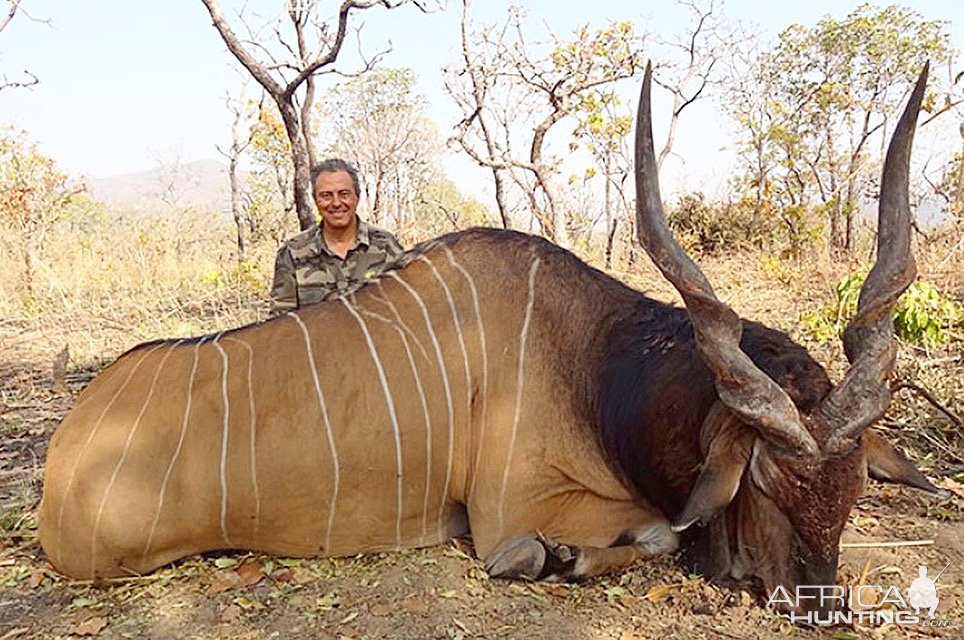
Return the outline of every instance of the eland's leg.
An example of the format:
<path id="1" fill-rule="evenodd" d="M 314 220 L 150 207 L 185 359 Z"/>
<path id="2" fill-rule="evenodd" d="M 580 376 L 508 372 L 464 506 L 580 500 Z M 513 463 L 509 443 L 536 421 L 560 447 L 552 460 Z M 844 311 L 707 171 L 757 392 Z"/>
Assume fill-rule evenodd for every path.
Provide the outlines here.
<path id="1" fill-rule="evenodd" d="M 490 576 L 511 579 L 525 579 L 555 581 L 577 581 L 620 570 L 641 559 L 651 558 L 674 552 L 678 545 L 678 538 L 666 522 L 657 522 L 622 536 L 611 547 L 579 546 L 559 543 L 538 533 L 519 535 L 504 541 L 486 557 L 486 569 Z"/>
<path id="2" fill-rule="evenodd" d="M 631 500 L 615 500 L 584 491 L 567 491 L 542 500 L 519 501 L 520 508 L 510 511 L 503 523 L 494 522 L 490 519 L 472 518 L 472 529 L 479 555 L 485 559 L 487 571 L 494 577 L 542 580 L 579 580 L 621 569 L 640 559 L 671 553 L 678 547 L 678 536 L 672 532 L 668 521 L 655 509 Z M 505 534 L 498 539 L 491 530 L 498 524 Z"/>

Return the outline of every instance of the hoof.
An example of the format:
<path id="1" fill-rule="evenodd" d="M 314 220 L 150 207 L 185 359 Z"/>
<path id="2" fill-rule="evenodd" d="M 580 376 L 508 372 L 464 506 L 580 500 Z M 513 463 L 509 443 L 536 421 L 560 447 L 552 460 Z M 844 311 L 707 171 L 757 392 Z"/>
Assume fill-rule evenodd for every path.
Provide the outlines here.
<path id="1" fill-rule="evenodd" d="M 493 577 L 512 579 L 547 580 L 564 580 L 574 577 L 574 569 L 579 557 L 578 548 L 560 544 L 541 535 L 531 534 L 522 534 L 509 539 L 500 544 L 486 559 L 486 571 Z"/>
<path id="2" fill-rule="evenodd" d="M 642 548 L 647 554 L 655 556 L 674 553 L 679 548 L 679 535 L 673 531 L 668 523 L 664 522 L 658 522 L 640 531 L 635 537 L 634 543 Z"/>
<path id="3" fill-rule="evenodd" d="M 538 580 L 546 559 L 546 549 L 532 534 L 522 534 L 506 540 L 497 546 L 487 557 L 485 569 L 490 576 L 498 578 Z"/>

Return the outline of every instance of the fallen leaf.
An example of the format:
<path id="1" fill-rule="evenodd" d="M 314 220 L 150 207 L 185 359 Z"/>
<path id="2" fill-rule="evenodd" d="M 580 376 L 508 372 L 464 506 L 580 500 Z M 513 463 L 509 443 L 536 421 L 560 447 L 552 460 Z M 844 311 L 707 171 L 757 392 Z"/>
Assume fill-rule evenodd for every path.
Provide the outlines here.
<path id="1" fill-rule="evenodd" d="M 858 517 L 853 520 L 853 525 L 858 528 L 870 527 L 874 527 L 879 525 L 879 520 L 874 517 Z"/>
<path id="2" fill-rule="evenodd" d="M 91 606 L 97 604 L 97 601 L 93 599 L 84 597 L 78 597 L 71 600 L 71 605 L 78 608 Z"/>
<path id="3" fill-rule="evenodd" d="M 93 617 L 79 623 L 72 628 L 70 633 L 74 635 L 85 636 L 96 636 L 107 626 L 108 622 L 106 618 L 98 616 L 99 617 Z"/>
<path id="4" fill-rule="evenodd" d="M 455 597 L 459 593 L 454 590 L 447 590 L 437 594 L 442 598 L 449 599 Z"/>
<path id="5" fill-rule="evenodd" d="M 953 478 L 949 477 L 937 481 L 935 484 L 940 488 L 950 491 L 960 497 L 964 498 L 964 485 Z"/>
<path id="6" fill-rule="evenodd" d="M 331 610 L 339 606 L 340 604 L 338 596 L 333 594 L 327 594 L 316 599 L 315 606 L 320 609 L 327 610 Z"/>
<path id="7" fill-rule="evenodd" d="M 242 609 L 248 611 L 261 609 L 265 607 L 257 600 L 244 595 L 233 598 L 233 603 L 240 607 Z"/>
<path id="8" fill-rule="evenodd" d="M 228 557 L 219 557 L 214 560 L 215 567 L 223 569 L 233 567 L 238 564 L 238 560 L 236 558 Z"/>
<path id="9" fill-rule="evenodd" d="M 377 617 L 385 617 L 389 615 L 393 610 L 393 606 L 383 603 L 377 603 L 370 606 L 369 611 L 370 614 Z"/>
<path id="10" fill-rule="evenodd" d="M 604 589 L 604 592 L 610 605 L 614 605 L 623 604 L 622 599 L 628 595 L 626 589 L 620 586 L 615 586 Z"/>
<path id="11" fill-rule="evenodd" d="M 558 597 L 565 597 L 569 595 L 570 590 L 568 585 L 562 584 L 547 584 L 543 587 L 545 592 L 553 596 Z"/>
<path id="12" fill-rule="evenodd" d="M 412 597 L 404 600 L 403 599 L 402 606 L 408 612 L 416 614 L 423 614 L 427 612 L 429 608 L 427 603 L 422 598 L 416 597 Z"/>
<path id="13" fill-rule="evenodd" d="M 209 587 L 206 591 L 207 596 L 213 596 L 231 590 L 241 584 L 241 577 L 235 572 L 220 572 L 212 575 Z"/>
<path id="14" fill-rule="evenodd" d="M 313 576 L 311 572 L 302 568 L 291 568 L 290 571 L 292 572 L 293 580 L 296 584 L 306 584 L 315 582 L 316 580 L 315 576 Z"/>
<path id="15" fill-rule="evenodd" d="M 232 604 L 223 609 L 220 615 L 220 620 L 223 622 L 231 622 L 236 620 L 241 617 L 242 612 L 241 608 L 236 605 Z"/>
<path id="16" fill-rule="evenodd" d="M 34 571 L 30 576 L 27 582 L 27 586 L 31 589 L 35 589 L 39 587 L 43 583 L 44 575 L 43 571 Z"/>
<path id="17" fill-rule="evenodd" d="M 664 602 L 669 598 L 673 590 L 673 585 L 656 585 L 648 590 L 644 597 L 644 599 L 654 603 Z"/>
<path id="18" fill-rule="evenodd" d="M 282 568 L 274 571 L 270 573 L 270 577 L 275 581 L 285 583 L 293 581 L 293 575 L 291 570 L 287 568 Z"/>
<path id="19" fill-rule="evenodd" d="M 357 618 L 359 614 L 358 611 L 352 611 L 341 620 L 339 624 L 343 625 L 349 623 Z"/>
<path id="20" fill-rule="evenodd" d="M 301 567 L 303 563 L 302 559 L 292 558 L 282 558 L 278 559 L 278 563 L 284 567 L 290 568 L 297 567 Z"/>
<path id="21" fill-rule="evenodd" d="M 264 574 L 259 564 L 255 562 L 249 562 L 241 565 L 236 571 L 240 579 L 241 586 L 251 586 L 256 584 L 263 578 Z"/>

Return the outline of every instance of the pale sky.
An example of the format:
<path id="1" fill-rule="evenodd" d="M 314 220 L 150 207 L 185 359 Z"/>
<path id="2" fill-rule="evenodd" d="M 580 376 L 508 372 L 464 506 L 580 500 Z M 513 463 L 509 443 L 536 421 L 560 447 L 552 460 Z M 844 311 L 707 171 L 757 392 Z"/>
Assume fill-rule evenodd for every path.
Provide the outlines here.
<path id="1" fill-rule="evenodd" d="M 20 14 L 0 36 L 0 70 L 12 78 L 25 67 L 42 80 L 33 89 L 0 91 L 0 122 L 20 126 L 70 173 L 101 177 L 151 169 L 176 154 L 181 161 L 219 157 L 215 147 L 228 141 L 230 120 L 224 105 L 224 94 L 236 91 L 240 78 L 230 67 L 234 61 L 225 48 L 200 0 L 24 0 L 25 7 L 34 17 L 50 19 L 50 25 L 33 22 Z M 438 124 L 444 137 L 460 116 L 442 88 L 442 66 L 456 59 L 460 2 L 449 0 L 447 10 L 427 16 L 408 6 L 388 12 L 380 7 L 356 14 L 354 26 L 364 22 L 363 47 L 372 52 L 391 42 L 393 50 L 384 61 L 385 66 L 412 68 L 429 103 L 429 114 Z M 623 0 L 475 0 L 471 16 L 479 23 L 502 22 L 509 4 L 524 7 L 534 37 L 546 26 L 562 38 L 584 23 L 599 28 L 611 20 L 631 20 L 641 29 L 668 38 L 685 30 L 686 11 L 673 3 Z M 732 161 L 724 149 L 731 142 L 729 124 L 708 101 L 684 115 L 670 173 L 688 189 L 704 188 L 730 174 Z M 792 22 L 811 25 L 827 14 L 841 18 L 861 3 L 854 1 L 810 0 L 806 2 L 731 0 L 725 5 L 725 15 L 754 27 L 768 41 Z M 964 1 L 918 0 L 907 3 L 928 19 L 947 19 L 954 47 L 964 50 Z M 249 0 L 248 6 L 270 7 L 268 13 L 276 13 L 279 0 Z M 243 2 L 222 0 L 223 10 L 231 16 Z M 347 68 L 356 43 L 346 42 L 344 61 Z M 656 135 L 660 138 L 659 94 L 655 103 Z M 456 182 L 463 182 L 468 175 L 456 175 Z"/>

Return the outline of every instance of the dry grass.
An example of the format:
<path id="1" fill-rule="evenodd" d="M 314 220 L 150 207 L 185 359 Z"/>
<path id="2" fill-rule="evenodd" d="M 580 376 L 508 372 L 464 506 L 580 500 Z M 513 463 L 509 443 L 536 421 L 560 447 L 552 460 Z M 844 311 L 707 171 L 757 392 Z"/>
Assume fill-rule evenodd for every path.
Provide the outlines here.
<path id="1" fill-rule="evenodd" d="M 256 245 L 249 254 L 247 269 L 238 266 L 231 224 L 196 211 L 182 211 L 173 216 L 141 217 L 75 227 L 64 224 L 51 232 L 40 260 L 34 298 L 26 298 L 16 236 L 8 232 L 0 242 L 0 293 L 0 317 L 25 331 L 35 345 L 52 356 L 69 344 L 74 364 L 99 364 L 142 341 L 216 331 L 256 321 L 262 317 L 273 264 L 274 247 Z"/>

